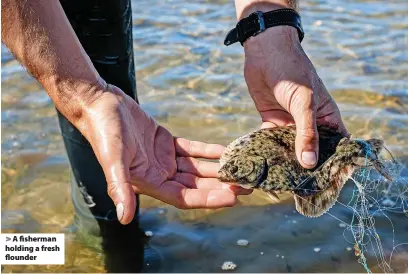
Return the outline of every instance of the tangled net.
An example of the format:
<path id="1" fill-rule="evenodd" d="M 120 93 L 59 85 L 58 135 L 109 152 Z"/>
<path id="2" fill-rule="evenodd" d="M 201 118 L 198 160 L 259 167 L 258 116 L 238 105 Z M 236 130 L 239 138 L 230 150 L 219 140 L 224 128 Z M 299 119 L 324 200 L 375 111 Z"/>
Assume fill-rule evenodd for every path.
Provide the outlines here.
<path id="1" fill-rule="evenodd" d="M 394 180 L 390 182 L 378 175 L 373 169 L 361 169 L 355 173 L 351 179 L 355 185 L 351 199 L 346 205 L 338 201 L 338 203 L 352 210 L 353 214 L 351 224 L 347 226 L 345 233 L 345 237 L 348 242 L 354 245 L 354 249 L 355 255 L 359 257 L 358 261 L 365 269 L 369 274 L 371 272 L 366 259 L 365 253 L 371 251 L 377 260 L 378 266 L 386 273 L 392 273 L 391 261 L 395 250 L 403 245 L 408 245 L 408 243 L 395 243 L 394 226 L 392 221 L 388 214 L 400 213 L 408 217 L 408 182 L 401 174 L 405 168 L 394 160 L 383 161 Z M 375 223 L 375 218 L 380 216 L 385 217 L 389 222 L 392 229 L 392 249 L 390 255 L 387 256 L 380 237 L 376 230 Z M 346 234 L 351 235 L 351 240 Z"/>
<path id="2" fill-rule="evenodd" d="M 390 152 L 391 160 L 380 159 L 393 179 L 393 181 L 389 181 L 384 178 L 373 168 L 363 168 L 356 171 L 352 176 L 351 180 L 354 184 L 352 195 L 348 203 L 343 203 L 337 200 L 337 203 L 352 211 L 351 223 L 342 220 L 329 212 L 326 213 L 340 222 L 345 229 L 343 234 L 345 238 L 350 244 L 354 246 L 354 253 L 358 257 L 358 261 L 368 273 L 372 273 L 367 260 L 366 253 L 371 252 L 376 259 L 378 267 L 385 273 L 392 273 L 394 272 L 391 266 L 391 261 L 396 252 L 397 248 L 404 246 L 408 246 L 408 243 L 396 243 L 394 226 L 389 214 L 403 214 L 402 216 L 408 217 L 408 180 L 403 176 L 403 172 L 407 171 L 405 167 L 393 159 Z M 382 240 L 377 232 L 375 224 L 376 219 L 381 217 L 386 218 L 390 225 L 392 232 L 392 249 L 387 253 L 384 248 Z M 408 266 L 408 260 L 405 266 Z"/>

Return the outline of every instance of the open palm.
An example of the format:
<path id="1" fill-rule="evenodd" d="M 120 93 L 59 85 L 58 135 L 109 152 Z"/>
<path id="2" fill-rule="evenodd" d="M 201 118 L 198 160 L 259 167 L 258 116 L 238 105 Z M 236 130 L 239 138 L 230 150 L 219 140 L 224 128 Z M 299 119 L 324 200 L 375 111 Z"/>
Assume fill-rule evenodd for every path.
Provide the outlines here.
<path id="1" fill-rule="evenodd" d="M 133 99 L 126 95 L 117 87 L 109 85 L 90 106 L 87 112 L 85 122 L 77 127 L 90 143 L 104 171 L 108 186 L 108 193 L 116 205 L 118 218 L 123 224 L 131 221 L 134 215 L 136 204 L 135 193 L 145 194 L 180 208 L 217 208 L 231 206 L 236 203 L 236 195 L 250 193 L 252 191 L 222 183 L 216 179 L 219 163 L 204 161 L 198 158 L 211 159 L 219 159 L 224 149 L 221 145 L 201 143 L 173 137 L 171 133 L 159 125 L 140 108 Z"/>

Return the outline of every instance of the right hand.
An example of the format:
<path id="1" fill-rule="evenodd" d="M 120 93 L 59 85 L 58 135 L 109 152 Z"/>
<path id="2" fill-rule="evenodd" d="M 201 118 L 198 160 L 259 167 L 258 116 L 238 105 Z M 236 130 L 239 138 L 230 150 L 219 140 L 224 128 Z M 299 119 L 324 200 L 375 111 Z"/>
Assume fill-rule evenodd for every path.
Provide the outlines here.
<path id="1" fill-rule="evenodd" d="M 90 143 L 103 170 L 107 181 L 109 195 L 115 204 L 119 221 L 123 224 L 129 223 L 134 217 L 136 205 L 135 193 L 145 194 L 182 209 L 199 208 L 216 208 L 232 206 L 236 203 L 236 195 L 249 194 L 253 191 L 222 183 L 216 179 L 219 163 L 203 161 L 195 158 L 214 159 L 219 159 L 224 149 L 222 145 L 200 143 L 173 137 L 169 131 L 159 125 L 141 109 L 137 103 L 117 87 L 109 85 L 92 103 L 85 108 L 84 115 L 77 127 Z"/>
<path id="2" fill-rule="evenodd" d="M 319 148 L 319 136 L 316 125 L 328 125 L 334 127 L 345 136 L 349 134 L 344 124 L 338 107 L 330 95 L 321 79 L 318 75 L 312 63 L 301 46 L 296 29 L 289 26 L 280 26 L 275 28 L 270 28 L 258 35 L 249 39 L 244 43 L 245 51 L 245 79 L 251 96 L 262 119 L 262 128 L 266 128 L 279 126 L 296 125 L 296 132 L 295 148 L 298 161 L 305 168 L 314 168 L 318 162 Z"/>

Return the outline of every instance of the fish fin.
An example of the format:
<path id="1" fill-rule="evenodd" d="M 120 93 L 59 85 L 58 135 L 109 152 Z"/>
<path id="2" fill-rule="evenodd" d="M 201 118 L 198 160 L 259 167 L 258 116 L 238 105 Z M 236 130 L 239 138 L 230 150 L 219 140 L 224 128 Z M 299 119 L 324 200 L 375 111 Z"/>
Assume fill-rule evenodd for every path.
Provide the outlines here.
<path id="1" fill-rule="evenodd" d="M 391 182 L 393 181 L 393 179 L 391 175 L 389 173 L 384 165 L 378 160 L 377 160 L 373 162 L 373 164 L 375 168 L 378 172 L 381 175 Z"/>
<path id="2" fill-rule="evenodd" d="M 343 137 L 339 142 L 337 145 L 338 146 L 343 145 L 350 141 L 350 137 Z"/>
<path id="3" fill-rule="evenodd" d="M 271 191 L 266 192 L 266 193 L 270 199 L 274 202 L 280 202 L 280 199 L 275 192 L 271 190 Z"/>
<path id="4" fill-rule="evenodd" d="M 319 217 L 328 211 L 333 207 L 337 200 L 344 185 L 349 177 L 342 176 L 339 180 L 332 180 L 332 184 L 326 189 L 313 195 L 304 196 L 294 193 L 294 198 L 297 211 L 301 214 L 307 217 Z"/>
<path id="5" fill-rule="evenodd" d="M 249 136 L 252 132 L 238 138 L 233 141 L 227 146 L 225 150 L 221 156 L 219 160 L 220 164 L 223 165 L 229 161 L 229 160 L 235 156 L 236 152 L 238 146 L 241 145 L 241 146 L 246 143 L 250 140 Z"/>

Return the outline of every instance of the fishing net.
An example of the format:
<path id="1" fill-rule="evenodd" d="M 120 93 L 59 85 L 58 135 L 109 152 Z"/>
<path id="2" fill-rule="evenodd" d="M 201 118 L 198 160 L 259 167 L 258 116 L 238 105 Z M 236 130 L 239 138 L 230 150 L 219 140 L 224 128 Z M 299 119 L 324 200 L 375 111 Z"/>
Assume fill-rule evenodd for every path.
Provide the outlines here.
<path id="1" fill-rule="evenodd" d="M 361 169 L 356 172 L 351 179 L 355 185 L 351 199 L 347 204 L 338 202 L 353 212 L 351 224 L 347 225 L 344 233 L 347 241 L 353 244 L 355 254 L 358 258 L 358 262 L 362 265 L 368 273 L 372 273 L 365 255 L 368 251 L 373 254 L 377 260 L 378 266 L 386 273 L 390 273 L 394 272 L 391 264 L 392 258 L 397 249 L 408 243 L 397 243 L 395 236 L 394 225 L 390 214 L 403 214 L 408 218 L 408 185 L 407 181 L 401 174 L 404 169 L 403 166 L 394 160 L 382 160 L 393 178 L 392 182 L 386 180 L 382 177 L 373 169 Z M 392 230 L 392 239 L 386 239 L 388 244 L 391 244 L 391 251 L 387 253 L 384 249 L 382 240 L 376 229 L 376 217 L 386 218 L 389 223 L 389 229 Z"/>
<path id="2" fill-rule="evenodd" d="M 393 257 L 401 250 L 408 249 L 408 242 L 399 242 L 395 239 L 401 234 L 396 235 L 395 229 L 393 221 L 397 216 L 402 217 L 405 224 L 408 219 L 408 181 L 405 176 L 408 170 L 404 166 L 393 159 L 390 152 L 391 161 L 380 157 L 382 163 L 393 180 L 389 181 L 379 174 L 374 168 L 368 167 L 362 168 L 354 172 L 351 180 L 354 184 L 351 197 L 347 202 L 343 202 L 338 199 L 337 203 L 346 208 L 352 212 L 351 220 L 344 220 L 330 212 L 326 213 L 340 222 L 340 226 L 345 228 L 343 233 L 346 241 L 354 247 L 354 252 L 358 261 L 368 273 L 372 273 L 373 266 L 380 268 L 384 273 L 393 273 L 392 262 Z M 392 237 L 387 236 L 382 239 L 376 228 L 376 221 L 382 219 L 382 225 L 383 227 L 386 219 L 388 226 L 387 232 L 392 232 Z M 367 258 L 367 254 L 376 259 L 377 264 L 370 264 Z M 405 253 L 405 267 L 408 267 L 408 262 L 407 253 Z M 386 243 L 387 249 L 384 246 Z"/>

